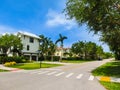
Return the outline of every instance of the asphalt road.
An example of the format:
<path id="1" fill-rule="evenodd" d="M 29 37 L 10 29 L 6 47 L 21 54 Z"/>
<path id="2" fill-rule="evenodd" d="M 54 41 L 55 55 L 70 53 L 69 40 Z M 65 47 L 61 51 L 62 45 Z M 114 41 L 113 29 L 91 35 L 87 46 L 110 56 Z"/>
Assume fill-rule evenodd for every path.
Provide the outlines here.
<path id="1" fill-rule="evenodd" d="M 98 81 L 90 72 L 97 67 L 111 60 L 109 59 L 110 60 L 98 61 L 91 62 L 80 64 L 72 64 L 64 66 L 62 66 L 54 68 L 46 69 L 42 69 L 26 71 L 10 72 L 6 72 L 0 73 L 0 90 L 107 90 L 102 86 L 100 85 Z"/>

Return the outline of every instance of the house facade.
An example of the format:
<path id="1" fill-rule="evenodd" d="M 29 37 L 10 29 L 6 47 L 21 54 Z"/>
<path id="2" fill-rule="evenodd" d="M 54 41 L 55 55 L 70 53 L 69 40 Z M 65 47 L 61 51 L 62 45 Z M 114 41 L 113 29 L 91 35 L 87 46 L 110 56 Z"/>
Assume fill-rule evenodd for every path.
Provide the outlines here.
<path id="1" fill-rule="evenodd" d="M 39 36 L 36 35 L 31 33 L 20 31 L 16 34 L 20 37 L 20 38 L 23 45 L 23 47 L 22 54 L 26 57 L 27 57 L 31 60 L 37 60 L 38 62 L 39 54 L 39 40 L 40 40 Z"/>
<path id="2" fill-rule="evenodd" d="M 56 49 L 55 56 L 62 56 L 60 57 L 65 58 L 69 57 L 68 53 L 70 53 L 70 48 L 63 48 L 59 47 Z"/>

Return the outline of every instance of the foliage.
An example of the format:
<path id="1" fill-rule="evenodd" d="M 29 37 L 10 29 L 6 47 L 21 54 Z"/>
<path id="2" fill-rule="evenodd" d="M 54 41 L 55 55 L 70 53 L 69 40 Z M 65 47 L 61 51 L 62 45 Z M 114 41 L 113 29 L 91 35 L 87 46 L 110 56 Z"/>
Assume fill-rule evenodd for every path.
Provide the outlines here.
<path id="1" fill-rule="evenodd" d="M 57 45 L 55 44 L 51 41 L 49 44 L 49 53 L 51 56 L 51 61 L 54 61 L 54 54 L 57 48 Z"/>
<path id="2" fill-rule="evenodd" d="M 54 43 L 57 44 L 59 42 L 62 44 L 59 46 L 63 47 L 63 41 L 68 38 L 65 36 L 61 36 L 63 35 L 59 34 L 59 39 Z"/>
<path id="3" fill-rule="evenodd" d="M 119 71 L 120 67 L 120 62 L 119 61 L 117 62 L 109 62 L 103 65 L 92 71 L 93 75 L 98 76 L 107 76 L 120 77 L 120 69 Z"/>
<path id="4" fill-rule="evenodd" d="M 6 34 L 0 37 L 0 48 L 3 54 L 7 55 L 8 50 L 11 50 L 14 54 L 15 56 L 15 53 L 21 54 L 21 49 L 22 51 L 23 46 L 20 39 L 19 38 L 19 37 L 12 34 Z"/>
<path id="5" fill-rule="evenodd" d="M 120 90 L 120 83 L 110 82 L 106 82 L 100 81 L 101 84 L 108 90 Z"/>
<path id="6" fill-rule="evenodd" d="M 50 44 L 52 42 L 50 38 L 43 36 L 45 35 L 41 35 L 39 36 L 40 38 L 40 50 L 41 54 L 44 58 L 45 61 L 46 59 L 47 54 L 48 55 Z"/>
<path id="7" fill-rule="evenodd" d="M 101 56 L 102 56 L 103 52 L 103 50 L 101 46 L 99 46 L 92 42 L 87 42 L 79 41 L 73 44 L 72 45 L 71 50 L 74 54 L 78 55 L 79 58 L 88 59 L 96 59 Z"/>
<path id="8" fill-rule="evenodd" d="M 11 66 L 16 65 L 16 62 L 12 61 L 13 62 L 7 62 L 3 65 L 6 66 Z"/>
<path id="9" fill-rule="evenodd" d="M 7 72 L 9 70 L 6 70 L 0 69 L 0 72 Z"/>
<path id="10" fill-rule="evenodd" d="M 76 20 L 79 24 L 84 23 L 86 23 L 89 27 L 89 28 L 95 32 L 95 33 L 99 31 L 105 33 L 109 32 L 110 30 L 110 32 L 114 30 L 120 30 L 120 1 L 118 0 L 67 0 L 65 11 L 66 15 L 68 15 L 70 19 L 75 18 Z"/>
<path id="11" fill-rule="evenodd" d="M 52 57 L 54 59 L 51 61 L 59 61 L 60 57 L 61 56 L 55 56 L 51 57 L 51 54 L 50 56 L 46 56 L 46 61 L 50 61 Z M 41 56 L 39 59 L 41 62 L 43 60 Z"/>
<path id="12" fill-rule="evenodd" d="M 15 61 L 17 63 L 23 63 L 27 61 L 27 60 L 24 59 L 24 57 L 15 56 L 13 57 L 1 56 L 0 57 L 0 63 L 4 63 L 3 64 L 7 62 L 10 62 Z"/>
<path id="13" fill-rule="evenodd" d="M 71 19 L 75 19 L 78 23 L 79 25 L 83 24 L 87 24 L 87 27 L 88 25 L 90 31 L 94 31 L 95 34 L 98 33 L 102 34 L 102 38 L 104 38 L 101 40 L 108 44 L 112 52 L 113 51 L 115 55 L 116 60 L 117 59 L 120 60 L 120 41 L 119 43 L 120 39 L 119 37 L 120 33 L 120 0 L 67 0 L 66 5 L 66 7 L 64 11 L 66 13 L 67 17 L 69 17 Z"/>
<path id="14" fill-rule="evenodd" d="M 55 43 L 56 45 L 59 41 L 61 44 L 60 46 L 62 50 L 63 51 L 63 41 L 68 38 L 65 36 L 61 36 L 63 35 L 59 34 L 59 38 Z M 62 53 L 60 57 L 60 61 L 59 59 L 60 62 L 62 60 L 63 52 Z"/>
<path id="15" fill-rule="evenodd" d="M 113 54 L 109 52 L 104 52 L 103 58 L 107 59 L 108 58 L 112 58 L 113 56 Z"/>
<path id="16" fill-rule="evenodd" d="M 120 60 L 120 36 L 119 38 L 120 34 L 120 30 L 119 30 L 112 32 L 108 32 L 107 34 L 103 34 L 101 38 L 101 41 L 103 41 L 109 45 L 111 51 L 115 54 L 115 58 L 118 60 Z"/>

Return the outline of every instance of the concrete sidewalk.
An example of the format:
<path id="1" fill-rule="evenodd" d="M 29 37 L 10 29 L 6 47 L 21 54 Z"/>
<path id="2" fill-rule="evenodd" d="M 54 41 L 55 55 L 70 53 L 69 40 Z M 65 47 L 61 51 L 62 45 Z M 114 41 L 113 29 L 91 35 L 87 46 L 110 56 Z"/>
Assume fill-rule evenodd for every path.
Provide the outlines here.
<path id="1" fill-rule="evenodd" d="M 24 70 L 22 69 L 15 68 L 7 67 L 3 66 L 5 65 L 0 64 L 0 69 L 11 71 L 13 71 Z"/>

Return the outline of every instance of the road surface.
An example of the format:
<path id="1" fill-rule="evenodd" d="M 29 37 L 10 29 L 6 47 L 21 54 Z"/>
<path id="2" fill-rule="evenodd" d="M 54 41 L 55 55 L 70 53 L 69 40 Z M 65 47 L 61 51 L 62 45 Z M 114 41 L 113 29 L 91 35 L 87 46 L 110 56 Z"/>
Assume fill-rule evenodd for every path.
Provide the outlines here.
<path id="1" fill-rule="evenodd" d="M 42 69 L 34 70 L 24 71 L 10 72 L 6 72 L 0 73 L 0 90 L 107 90 L 101 85 L 100 85 L 98 81 L 90 72 L 97 67 L 111 60 L 109 59 L 101 61 L 96 61 L 90 62 L 79 64 L 71 64 L 64 66 L 57 67 L 48 69 Z"/>

